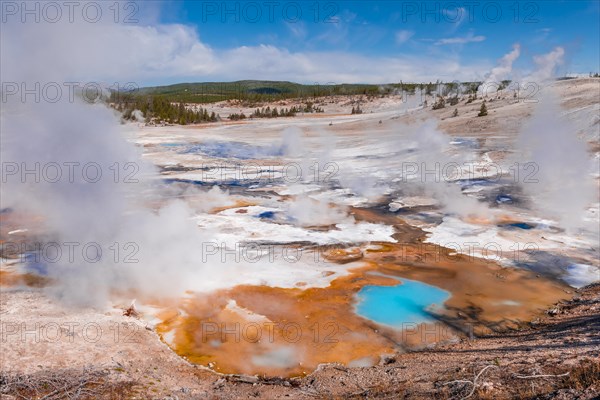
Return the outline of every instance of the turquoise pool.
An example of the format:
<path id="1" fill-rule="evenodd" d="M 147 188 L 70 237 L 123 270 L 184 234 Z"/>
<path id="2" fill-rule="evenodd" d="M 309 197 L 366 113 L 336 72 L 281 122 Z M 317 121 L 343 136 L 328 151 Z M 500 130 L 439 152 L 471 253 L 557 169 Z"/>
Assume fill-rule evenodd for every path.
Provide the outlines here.
<path id="1" fill-rule="evenodd" d="M 402 279 L 402 283 L 395 286 L 365 286 L 357 294 L 356 314 L 378 323 L 396 328 L 402 328 L 403 324 L 412 323 L 434 322 L 435 321 L 426 311 L 442 307 L 444 302 L 450 297 L 450 293 L 436 287 L 412 280 Z"/>

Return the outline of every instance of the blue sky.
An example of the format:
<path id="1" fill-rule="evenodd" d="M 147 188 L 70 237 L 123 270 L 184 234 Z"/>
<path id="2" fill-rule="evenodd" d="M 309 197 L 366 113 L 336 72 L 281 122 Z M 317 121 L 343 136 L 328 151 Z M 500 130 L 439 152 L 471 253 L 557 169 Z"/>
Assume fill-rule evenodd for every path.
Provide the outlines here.
<path id="1" fill-rule="evenodd" d="M 557 68 L 559 73 L 585 73 L 599 70 L 600 26 L 600 1 L 476 1 L 431 2 L 361 1 L 290 1 L 281 0 L 245 2 L 178 1 L 160 3 L 157 22 L 163 24 L 182 24 L 194 28 L 200 41 L 216 52 L 268 46 L 290 53 L 310 54 L 316 57 L 336 57 L 340 54 L 374 58 L 421 58 L 429 60 L 456 60 L 462 64 L 475 65 L 483 67 L 491 66 L 517 43 L 521 44 L 521 56 L 513 65 L 526 71 L 533 68 L 532 56 L 546 53 L 558 46 L 565 48 L 565 61 Z M 243 76 L 214 76 L 206 80 L 239 78 Z M 249 78 L 258 78 L 255 73 L 249 71 Z M 204 79 L 193 75 L 185 78 Z M 288 79 L 298 79 L 296 73 Z M 267 71 L 262 79 L 269 79 Z M 448 76 L 438 76 L 447 81 Z"/>
<path id="2" fill-rule="evenodd" d="M 120 21 L 113 21 L 114 2 L 94 2 L 105 7 L 102 20 L 96 24 L 80 18 L 74 24 L 64 18 L 57 23 L 22 23 L 17 15 L 9 15 L 8 23 L 3 23 L 3 56 L 10 46 L 18 54 L 24 46 L 16 46 L 19 37 L 41 44 L 47 69 L 74 79 L 135 82 L 140 86 L 169 84 L 182 82 L 227 81 L 247 79 L 286 80 L 304 83 L 368 83 L 453 81 L 527 78 L 545 79 L 555 74 L 599 72 L 600 68 L 600 0 L 582 1 L 488 1 L 484 0 L 428 1 L 289 1 L 285 0 L 247 1 L 133 1 L 122 0 Z M 133 3 L 136 7 L 133 21 L 123 21 Z M 21 63 L 14 73 L 24 73 L 30 64 Z M 72 57 L 79 49 L 86 57 Z"/>

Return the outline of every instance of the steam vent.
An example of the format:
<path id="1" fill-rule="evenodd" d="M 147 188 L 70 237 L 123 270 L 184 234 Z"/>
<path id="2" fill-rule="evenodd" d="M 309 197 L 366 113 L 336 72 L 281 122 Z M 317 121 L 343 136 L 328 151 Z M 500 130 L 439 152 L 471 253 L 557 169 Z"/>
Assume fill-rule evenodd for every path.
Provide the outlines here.
<path id="1" fill-rule="evenodd" d="M 596 0 L 527 2 L 293 1 L 66 1 L 0 1 L 0 166 L 0 396 L 2 400 L 236 399 L 600 399 L 600 3 Z"/>

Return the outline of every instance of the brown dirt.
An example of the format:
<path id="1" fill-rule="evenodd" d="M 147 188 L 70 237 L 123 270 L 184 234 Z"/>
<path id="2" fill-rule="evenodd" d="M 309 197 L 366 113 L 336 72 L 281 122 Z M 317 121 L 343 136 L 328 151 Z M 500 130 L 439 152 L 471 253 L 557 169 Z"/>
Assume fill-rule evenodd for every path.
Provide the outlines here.
<path id="1" fill-rule="evenodd" d="M 266 379 L 258 377 L 233 375 L 223 376 L 185 362 L 158 341 L 155 334 L 143 328 L 134 334 L 135 342 L 102 338 L 95 345 L 82 340 L 77 331 L 72 341 L 49 343 L 45 340 L 25 342 L 14 335 L 7 335 L 3 327 L 2 354 L 2 383 L 3 399 L 17 398 L 6 377 L 41 380 L 77 370 L 84 376 L 84 367 L 105 371 L 107 381 L 114 385 L 122 384 L 122 392 L 102 398 L 174 398 L 183 399 L 212 398 L 217 399 L 261 398 L 336 399 L 381 398 L 440 399 L 465 397 L 471 390 L 475 375 L 491 364 L 477 380 L 473 398 L 492 399 L 536 398 L 593 399 L 600 395 L 600 338 L 597 333 L 600 328 L 600 285 L 596 284 L 576 291 L 574 300 L 560 302 L 546 314 L 524 327 L 509 333 L 494 334 L 472 339 L 464 338 L 458 343 L 387 357 L 378 366 L 363 368 L 349 368 L 336 364 L 323 365 L 307 377 L 288 379 Z M 88 311 L 80 311 L 67 316 L 39 293 L 13 292 L 2 294 L 2 324 L 27 318 L 43 322 L 40 312 L 58 323 L 75 319 L 93 321 L 108 329 L 109 321 L 142 325 L 139 321 L 116 314 L 109 316 Z M 561 375 L 544 377 L 536 375 Z"/>

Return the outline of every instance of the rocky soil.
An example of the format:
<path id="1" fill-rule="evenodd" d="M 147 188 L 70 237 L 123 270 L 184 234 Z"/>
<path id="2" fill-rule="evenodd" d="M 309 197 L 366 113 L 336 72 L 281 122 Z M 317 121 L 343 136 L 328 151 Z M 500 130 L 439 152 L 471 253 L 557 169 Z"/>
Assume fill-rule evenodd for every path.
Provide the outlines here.
<path id="1" fill-rule="evenodd" d="M 15 291 L 2 293 L 2 362 L 1 391 L 3 400 L 28 398 L 41 399 L 76 398 L 135 399 L 227 399 L 250 398 L 279 399 L 292 398 L 307 399 L 412 398 L 474 398 L 491 399 L 530 398 L 595 399 L 600 394 L 600 284 L 594 284 L 576 291 L 572 300 L 560 302 L 533 321 L 528 328 L 473 338 L 464 338 L 458 343 L 385 358 L 378 366 L 363 368 L 350 368 L 335 364 L 324 364 L 307 377 L 286 379 L 236 375 L 221 375 L 186 362 L 161 343 L 154 332 L 144 328 L 144 323 L 136 318 L 123 316 L 117 312 L 102 314 L 90 310 L 65 313 L 38 291 Z M 72 334 L 58 335 L 49 321 L 62 327 L 70 321 Z M 97 327 L 103 332 L 98 338 Z M 26 329 L 16 328 L 21 323 Z"/>

